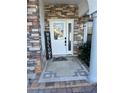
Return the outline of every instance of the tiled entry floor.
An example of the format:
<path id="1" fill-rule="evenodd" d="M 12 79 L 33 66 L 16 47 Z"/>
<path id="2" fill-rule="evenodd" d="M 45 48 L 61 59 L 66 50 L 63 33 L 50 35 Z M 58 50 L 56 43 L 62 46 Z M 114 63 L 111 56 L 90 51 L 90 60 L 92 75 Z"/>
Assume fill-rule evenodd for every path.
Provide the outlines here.
<path id="1" fill-rule="evenodd" d="M 59 61 L 54 60 L 55 58 L 52 59 L 48 61 L 48 63 L 46 67 L 42 73 L 39 80 L 39 83 L 44 82 L 49 82 L 58 81 L 62 81 L 77 80 L 82 80 L 87 81 L 88 72 L 86 68 L 85 69 L 84 65 L 82 65 L 77 57 L 66 57 L 66 60 L 57 60 Z"/>

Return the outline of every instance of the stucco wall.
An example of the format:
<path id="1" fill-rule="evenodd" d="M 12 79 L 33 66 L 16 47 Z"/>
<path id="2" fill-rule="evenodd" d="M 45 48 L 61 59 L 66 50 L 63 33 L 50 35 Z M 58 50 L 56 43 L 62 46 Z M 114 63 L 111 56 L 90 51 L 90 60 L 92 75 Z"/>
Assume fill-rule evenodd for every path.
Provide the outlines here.
<path id="1" fill-rule="evenodd" d="M 49 23 L 48 19 L 54 19 L 52 18 L 59 19 L 63 19 L 61 18 L 66 19 L 74 19 L 74 36 L 73 40 L 74 40 L 73 44 L 74 48 L 73 47 L 74 51 L 74 55 L 77 55 L 78 53 L 78 47 L 82 42 L 82 31 L 79 30 L 79 23 L 78 10 L 78 6 L 74 5 L 62 4 L 59 4 L 55 5 L 45 5 L 44 10 L 45 8 L 45 31 L 50 31 Z"/>
<path id="2" fill-rule="evenodd" d="M 79 15 L 80 17 L 84 15 L 88 12 L 89 8 L 88 5 L 88 1 L 87 0 L 83 0 L 79 3 L 78 8 L 79 6 Z"/>
<path id="3" fill-rule="evenodd" d="M 43 61 L 42 66 L 42 68 L 44 68 L 46 63 L 46 55 L 45 42 L 44 34 L 45 28 L 45 24 L 44 11 L 44 5 L 43 0 L 39 0 L 39 8 L 40 22 L 40 26 L 41 30 L 40 28 L 41 36 L 41 42 L 42 48 L 41 53 L 42 55 L 41 56 Z"/>
<path id="4" fill-rule="evenodd" d="M 96 11 L 97 11 L 97 0 L 88 0 L 89 10 L 89 14 L 91 14 Z"/>

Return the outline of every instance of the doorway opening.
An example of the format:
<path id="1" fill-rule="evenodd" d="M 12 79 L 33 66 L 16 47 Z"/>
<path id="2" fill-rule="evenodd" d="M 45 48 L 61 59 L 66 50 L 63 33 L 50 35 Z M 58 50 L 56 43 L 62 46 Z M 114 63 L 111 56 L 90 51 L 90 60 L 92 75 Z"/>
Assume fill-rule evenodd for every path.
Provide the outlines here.
<path id="1" fill-rule="evenodd" d="M 50 20 L 49 24 L 50 22 L 50 30 L 51 38 L 52 54 L 53 56 L 60 55 L 69 55 L 67 54 L 73 55 L 73 33 L 74 25 L 73 27 L 74 20 L 72 19 L 50 19 L 49 22 Z"/>

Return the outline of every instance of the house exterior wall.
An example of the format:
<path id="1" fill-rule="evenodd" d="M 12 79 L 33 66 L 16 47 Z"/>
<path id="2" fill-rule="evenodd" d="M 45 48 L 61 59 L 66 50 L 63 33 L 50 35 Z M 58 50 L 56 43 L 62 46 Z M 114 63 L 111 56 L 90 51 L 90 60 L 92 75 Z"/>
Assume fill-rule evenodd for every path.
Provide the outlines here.
<path id="1" fill-rule="evenodd" d="M 74 19 L 74 28 L 73 43 L 73 49 L 74 51 L 73 50 L 74 55 L 77 55 L 78 53 L 78 48 L 81 43 L 82 45 L 82 31 L 80 31 L 79 27 L 79 23 L 78 10 L 78 6 L 74 5 L 62 4 L 59 4 L 55 5 L 46 5 L 44 6 L 45 12 L 45 31 L 50 31 L 50 28 L 48 19 Z"/>
<path id="2" fill-rule="evenodd" d="M 45 24 L 44 20 L 45 22 L 44 17 L 44 5 L 43 0 L 39 0 L 39 9 L 40 21 L 40 25 L 41 39 L 41 44 L 42 46 L 41 55 L 42 53 L 41 57 L 43 61 L 42 62 L 42 68 L 44 68 L 46 63 L 46 54 L 45 41 L 44 30 L 45 32 L 45 25 L 43 24 Z"/>
<path id="3" fill-rule="evenodd" d="M 80 27 L 80 31 L 82 31 L 83 39 L 85 42 L 84 35 L 85 34 L 84 30 L 85 32 L 84 28 L 84 24 L 87 24 L 87 35 L 86 39 L 87 37 L 86 42 L 90 43 L 91 42 L 92 32 L 93 28 L 92 25 L 92 21 L 93 20 L 89 19 L 89 15 L 86 15 L 79 18 Z M 84 42 L 83 41 L 83 43 L 84 43 Z"/>
<path id="4" fill-rule="evenodd" d="M 88 0 L 89 10 L 89 14 L 91 14 L 96 11 L 97 11 L 97 0 Z"/>
<path id="5" fill-rule="evenodd" d="M 42 64 L 44 60 L 43 59 L 43 55 L 40 53 L 42 53 L 42 49 L 41 34 L 40 22 L 39 18 L 40 20 L 39 13 L 39 0 L 28 0 L 27 3 L 27 64 L 29 64 L 28 70 L 32 70 L 35 73 L 40 73 L 42 71 L 43 67 L 40 65 Z"/>
<path id="6" fill-rule="evenodd" d="M 79 6 L 79 15 L 80 17 L 84 15 L 88 12 L 89 8 L 88 5 L 88 1 L 87 0 L 83 0 L 79 3 L 78 8 Z"/>

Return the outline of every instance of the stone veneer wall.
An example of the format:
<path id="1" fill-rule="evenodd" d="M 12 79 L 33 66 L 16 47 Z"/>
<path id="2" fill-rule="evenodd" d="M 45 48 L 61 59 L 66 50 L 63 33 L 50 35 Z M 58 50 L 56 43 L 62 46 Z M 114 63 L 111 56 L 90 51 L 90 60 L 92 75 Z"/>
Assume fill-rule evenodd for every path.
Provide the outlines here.
<path id="1" fill-rule="evenodd" d="M 84 24 L 90 22 L 92 22 L 92 19 L 89 19 L 89 15 L 84 15 L 86 16 L 82 16 L 79 18 L 80 30 L 81 31 L 82 31 L 84 37 L 83 23 Z M 88 29 L 87 34 L 88 34 L 87 37 L 87 41 L 91 40 L 89 41 L 91 41 L 92 31 L 92 26 L 88 24 L 88 26 L 87 31 Z"/>
<path id="2" fill-rule="evenodd" d="M 62 4 L 58 4 L 56 5 L 45 5 L 45 9 L 44 7 L 45 11 L 45 31 L 50 31 L 49 24 L 48 18 L 49 19 L 54 19 L 52 18 L 59 19 L 74 19 L 74 37 L 73 41 L 74 39 L 73 45 L 74 43 L 73 47 L 74 45 L 74 54 L 77 55 L 78 53 L 78 47 L 81 43 L 82 45 L 82 31 L 80 31 L 79 27 L 79 23 L 78 10 L 78 6 L 74 5 Z"/>
<path id="3" fill-rule="evenodd" d="M 42 71 L 42 67 L 41 65 L 43 61 L 42 57 L 44 57 L 40 54 L 42 53 L 41 38 L 40 23 L 39 18 L 40 20 L 39 11 L 39 0 L 28 0 L 27 3 L 27 59 L 28 73 L 40 73 Z"/>

